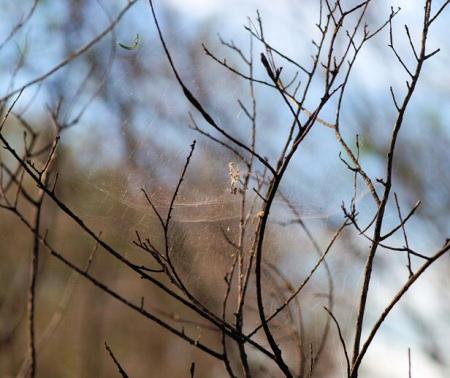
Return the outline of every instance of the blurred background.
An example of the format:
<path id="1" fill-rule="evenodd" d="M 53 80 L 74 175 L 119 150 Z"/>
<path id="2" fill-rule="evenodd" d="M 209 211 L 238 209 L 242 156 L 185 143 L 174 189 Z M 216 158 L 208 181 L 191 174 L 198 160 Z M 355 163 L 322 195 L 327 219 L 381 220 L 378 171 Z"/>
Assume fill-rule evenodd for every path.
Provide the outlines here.
<path id="1" fill-rule="evenodd" d="M 239 199 L 230 194 L 228 164 L 236 159 L 230 152 L 191 129 L 188 112 L 192 110 L 173 77 L 157 37 L 148 2 L 138 0 L 111 33 L 84 54 L 39 84 L 26 89 L 14 109 L 43 136 L 40 142 L 44 146 L 52 136 L 51 108 L 60 107 L 59 118 L 71 126 L 62 133 L 55 168 L 59 173 L 57 193 L 90 226 L 126 255 L 140 260 L 142 255 L 133 244 L 136 230 L 157 240 L 162 236 L 156 219 L 147 205 L 140 188 L 149 192 L 159 208 L 166 210 L 193 139 L 198 143 L 174 212 L 174 242 L 178 251 L 177 262 L 191 289 L 213 308 L 220 308 L 224 276 L 231 258 L 222 236 L 223 229 L 232 234 L 238 229 Z M 132 377 L 188 377 L 192 360 L 196 362 L 198 377 L 225 377 L 223 366 L 110 298 L 42 250 L 38 276 L 37 309 L 38 377 L 108 377 L 118 373 L 103 346 L 106 340 Z M 313 51 L 312 39 L 317 37 L 318 2 L 311 0 L 244 0 L 157 0 L 158 18 L 181 76 L 215 118 L 237 137 L 249 141 L 251 128 L 237 101 L 250 102 L 249 84 L 205 56 L 202 43 L 235 67 L 244 67 L 238 55 L 221 44 L 220 39 L 233 42 L 249 54 L 249 36 L 244 26 L 256 21 L 256 9 L 260 11 L 267 40 L 290 57 L 307 66 Z M 430 51 L 438 47 L 442 50 L 427 62 L 401 132 L 396 159 L 394 188 L 404 209 L 411 209 L 418 200 L 423 203 L 407 226 L 410 248 L 431 255 L 450 235 L 450 45 L 448 41 L 449 11 L 445 12 L 431 30 Z M 45 72 L 102 31 L 125 5 L 126 1 L 86 0 L 39 1 L 30 19 L 24 19 L 35 2 L 0 0 L 3 16 L 0 25 L 0 97 Z M 387 320 L 368 353 L 360 375 L 364 377 L 406 377 L 408 373 L 408 348 L 411 348 L 413 377 L 448 377 L 450 373 L 450 257 L 444 256 L 408 293 Z M 343 106 L 342 132 L 351 144 L 359 134 L 362 164 L 373 178 L 384 175 L 386 152 L 396 112 L 388 88 L 404 94 L 406 75 L 390 49 L 388 29 L 367 44 L 358 59 Z M 282 189 L 324 248 L 342 218 L 341 201 L 348 204 L 353 194 L 353 176 L 339 159 L 340 146 L 332 130 L 317 125 L 303 145 L 287 173 Z M 0 218 L 0 377 L 16 377 L 27 369 L 26 299 L 33 237 L 14 215 L 2 210 Z M 148 308 L 214 344 L 219 338 L 159 291 L 138 279 L 100 249 L 95 255 L 90 272 L 138 304 L 142 295 Z M 353 231 L 346 232 L 327 259 L 333 280 L 336 314 L 350 343 L 368 243 Z M 280 203 L 275 205 L 268 244 L 270 259 L 296 287 L 315 263 L 312 244 L 297 231 L 286 208 Z M 280 152 L 290 115 L 278 93 L 256 86 L 258 118 L 256 147 L 260 154 L 274 160 Z M 408 277 L 405 254 L 379 250 L 369 298 L 368 326 L 372 323 Z M 73 222 L 46 199 L 42 223 L 56 247 L 78 264 L 84 265 L 94 244 Z M 367 20 L 372 31 L 388 18 L 391 6 L 402 8 L 394 22 L 396 45 L 410 63 L 413 59 L 403 25 L 408 23 L 413 39 L 419 39 L 423 8 L 422 1 L 374 1 Z M 327 318 L 323 294 L 328 284 L 326 271 L 322 267 L 301 297 L 305 338 L 311 343 L 317 343 Z M 321 377 L 341 377 L 345 370 L 343 359 L 336 352 L 340 341 L 333 335 L 327 343 L 320 370 L 315 373 Z M 358 185 L 357 204 L 360 217 L 369 221 L 375 208 L 365 186 Z M 23 132 L 11 118 L 2 132 L 19 147 Z M 255 76 L 267 79 L 258 55 L 265 49 L 254 40 Z M 388 211 L 386 227 L 398 224 L 394 205 Z M 322 89 L 315 83 L 308 103 L 313 104 Z M 14 168 L 12 158 L 2 149 L 1 162 Z M 256 353 L 253 362 L 261 365 L 260 377 L 270 375 Z M 10 40 L 8 35 L 22 18 L 27 21 Z M 319 115 L 332 122 L 334 111 L 330 106 Z M 404 244 L 401 232 L 395 235 L 399 248 Z M 294 73 L 294 68 L 286 66 L 283 72 Z M 193 111 L 200 126 L 207 128 Z M 412 260 L 416 269 L 422 261 Z"/>

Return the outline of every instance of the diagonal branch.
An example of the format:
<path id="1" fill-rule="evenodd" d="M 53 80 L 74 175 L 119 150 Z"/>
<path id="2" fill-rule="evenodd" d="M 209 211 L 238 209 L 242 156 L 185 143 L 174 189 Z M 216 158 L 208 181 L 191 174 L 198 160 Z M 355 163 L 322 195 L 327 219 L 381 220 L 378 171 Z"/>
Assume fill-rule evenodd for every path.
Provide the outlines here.
<path id="1" fill-rule="evenodd" d="M 0 103 L 4 101 L 14 95 L 34 85 L 43 81 L 57 72 L 75 59 L 82 55 L 89 50 L 100 41 L 114 29 L 122 18 L 133 5 L 137 3 L 138 0 L 129 0 L 127 4 L 119 13 L 113 21 L 100 33 L 96 37 L 92 39 L 87 43 L 76 50 L 72 52 L 63 60 L 57 64 L 47 72 L 37 77 L 18 88 L 13 90 L 7 94 L 0 98 Z"/>
<path id="2" fill-rule="evenodd" d="M 130 377 L 128 375 L 115 356 L 106 341 L 105 341 L 104 345 L 114 363 L 118 369 L 119 372 L 122 377 L 122 378 L 126 378 Z"/>
<path id="3" fill-rule="evenodd" d="M 157 18 L 152 0 L 149 1 L 154 22 L 158 32 L 159 37 L 170 66 L 178 82 L 182 89 L 184 94 L 188 100 L 199 112 L 203 117 L 205 121 L 231 142 L 238 146 L 257 158 L 260 162 L 270 170 L 273 175 L 277 175 L 275 170 L 266 159 L 257 153 L 245 144 L 234 137 L 217 124 L 210 114 L 206 111 L 199 101 L 188 88 L 184 83 L 174 63 L 171 55 L 164 38 Z"/>
<path id="4" fill-rule="evenodd" d="M 405 284 L 399 291 L 382 313 L 372 328 L 368 337 L 362 346 L 360 351 L 353 363 L 350 377 L 353 378 L 357 377 L 357 372 L 362 361 L 370 345 L 385 319 L 386 319 L 390 312 L 400 300 L 403 296 L 424 272 L 436 261 L 450 250 L 450 239 L 447 239 L 443 247 L 435 253 L 433 257 L 422 265 L 408 280 Z"/>

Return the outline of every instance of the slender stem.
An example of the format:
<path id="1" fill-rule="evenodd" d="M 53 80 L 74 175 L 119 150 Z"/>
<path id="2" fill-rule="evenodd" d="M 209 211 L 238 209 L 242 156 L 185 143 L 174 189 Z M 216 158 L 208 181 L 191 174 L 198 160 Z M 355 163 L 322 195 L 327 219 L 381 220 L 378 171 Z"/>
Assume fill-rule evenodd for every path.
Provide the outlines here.
<path id="1" fill-rule="evenodd" d="M 40 243 L 39 236 L 41 220 L 41 214 L 43 197 L 43 193 L 41 193 L 35 210 L 34 223 L 35 232 L 33 234 L 33 246 L 30 270 L 30 280 L 28 292 L 28 318 L 29 340 L 29 356 L 30 360 L 29 371 L 32 378 L 36 377 L 37 371 L 36 348 L 35 316 L 36 308 L 36 288 L 39 265 L 39 261 Z"/>

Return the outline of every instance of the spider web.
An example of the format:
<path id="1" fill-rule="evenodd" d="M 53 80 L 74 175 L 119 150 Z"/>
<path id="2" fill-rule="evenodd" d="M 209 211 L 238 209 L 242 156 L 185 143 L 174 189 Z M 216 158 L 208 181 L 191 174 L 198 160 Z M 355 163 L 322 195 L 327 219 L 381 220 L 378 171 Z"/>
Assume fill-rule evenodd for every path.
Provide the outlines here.
<path id="1" fill-rule="evenodd" d="M 104 178 L 100 179 L 96 178 L 96 171 L 92 170 L 87 176 L 74 178 L 64 174 L 60 180 L 65 181 L 67 185 L 79 187 L 95 198 L 101 198 L 100 202 L 94 203 L 92 207 L 87 204 L 81 206 L 81 212 L 89 216 L 95 216 L 96 210 L 102 203 L 114 207 L 119 207 L 125 211 L 132 211 L 147 217 L 156 218 L 143 193 L 142 188 L 146 190 L 153 203 L 164 218 L 169 209 L 174 189 L 174 185 L 167 184 L 163 179 L 142 179 L 131 174 L 121 180 Z M 214 181 L 210 181 L 207 187 L 188 182 L 186 186 L 182 186 L 173 206 L 172 221 L 185 224 L 202 223 L 215 223 L 227 221 L 238 221 L 240 216 L 240 208 L 242 200 L 240 193 L 233 193 L 230 186 L 230 179 L 226 174 L 226 163 L 216 162 L 217 166 L 223 165 L 223 174 Z M 343 200 L 347 198 L 349 203 L 352 192 L 351 181 L 344 185 L 342 180 L 338 180 L 340 184 L 333 184 L 334 179 L 327 172 L 323 177 L 311 182 L 307 180 L 301 185 L 283 187 L 283 195 L 298 212 L 303 220 L 326 220 L 333 217 L 342 215 L 341 205 Z M 285 222 L 292 218 L 288 205 L 284 199 L 278 196 L 273 203 L 271 215 L 275 221 Z M 365 201 L 370 193 L 366 186 L 359 184 L 355 203 L 365 206 Z M 251 185 L 247 194 L 250 200 L 255 197 Z M 208 182 L 212 177 L 203 177 Z M 315 187 L 314 191 L 309 190 L 311 185 Z M 195 174 L 195 168 L 191 168 L 191 173 Z"/>

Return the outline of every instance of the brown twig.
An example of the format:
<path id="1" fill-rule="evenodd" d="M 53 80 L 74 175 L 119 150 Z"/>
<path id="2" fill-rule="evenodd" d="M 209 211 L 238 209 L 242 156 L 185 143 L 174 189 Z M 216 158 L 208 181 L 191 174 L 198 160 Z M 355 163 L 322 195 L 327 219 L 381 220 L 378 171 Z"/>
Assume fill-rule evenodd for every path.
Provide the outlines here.
<path id="1" fill-rule="evenodd" d="M 106 341 L 105 341 L 104 345 L 114 363 L 118 369 L 119 372 L 122 377 L 122 378 L 126 378 L 130 377 L 128 375 L 115 356 Z"/>

